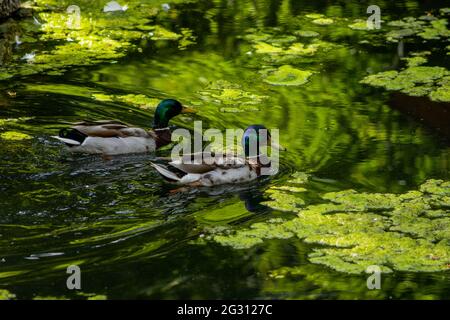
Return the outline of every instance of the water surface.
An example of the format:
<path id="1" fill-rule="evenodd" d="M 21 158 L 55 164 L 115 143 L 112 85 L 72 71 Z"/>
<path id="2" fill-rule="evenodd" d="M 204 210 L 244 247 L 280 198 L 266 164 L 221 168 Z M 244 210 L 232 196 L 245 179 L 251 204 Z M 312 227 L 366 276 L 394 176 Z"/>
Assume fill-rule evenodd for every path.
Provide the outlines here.
<path id="1" fill-rule="evenodd" d="M 207 228 L 222 226 L 242 227 L 275 217 L 289 218 L 289 214 L 275 211 L 261 204 L 265 199 L 264 191 L 272 185 L 283 183 L 293 172 L 308 172 L 312 177 L 310 195 L 350 188 L 360 191 L 401 193 L 416 188 L 428 178 L 450 179 L 450 149 L 448 139 L 441 131 L 420 119 L 391 107 L 391 94 L 358 83 L 368 72 L 396 69 L 400 63 L 396 44 L 362 45 L 363 35 L 352 31 L 342 32 L 331 27 L 315 26 L 322 40 L 339 45 L 314 57 L 299 58 L 295 65 L 317 71 L 306 85 L 293 87 L 273 86 L 261 81 L 261 61 L 245 36 L 257 29 L 292 35 L 302 25 L 292 22 L 308 13 L 316 12 L 349 19 L 366 17 L 367 3 L 358 1 L 272 1 L 244 1 L 199 1 L 171 4 L 172 15 L 161 16 L 160 23 L 176 32 L 188 27 L 196 37 L 194 43 L 181 50 L 177 42 L 169 41 L 136 42 L 141 49 L 115 61 L 83 67 L 70 67 L 61 75 L 38 74 L 11 78 L 0 83 L 0 118 L 18 120 L 0 123 L 0 127 L 28 134 L 33 138 L 17 141 L 1 140 L 0 148 L 0 288 L 8 289 L 20 298 L 49 297 L 81 297 L 66 289 L 66 267 L 70 264 L 80 265 L 82 272 L 82 291 L 114 298 L 300 298 L 448 298 L 450 283 L 448 273 L 395 273 L 384 276 L 382 292 L 370 293 L 366 287 L 366 277 L 345 274 L 309 262 L 307 258 L 312 246 L 297 240 L 273 240 L 251 250 L 235 250 L 212 242 L 198 243 Z M 153 109 L 140 107 L 122 101 L 95 99 L 94 94 L 114 95 L 143 94 L 156 100 L 173 97 L 198 109 L 196 115 L 177 117 L 172 124 L 191 129 L 193 120 L 202 120 L 204 128 L 244 128 L 253 122 L 280 129 L 280 140 L 289 150 L 282 155 L 280 174 L 272 178 L 246 185 L 170 193 L 176 187 L 166 184 L 149 166 L 152 155 L 119 156 L 107 161 L 95 156 L 71 156 L 51 137 L 69 122 L 89 118 L 98 119 L 115 118 L 143 127 L 151 127 Z M 381 1 L 386 20 L 417 15 L 443 4 L 429 1 Z M 237 105 L 212 97 L 211 85 L 220 83 L 263 98 L 254 105 Z M 304 265 L 307 275 L 278 279 L 270 278 L 267 272 L 285 265 Z M 434 63 L 446 66 L 448 58 L 436 56 Z M 16 55 L 24 55 L 28 48 L 14 48 Z M 88 1 L 78 1 L 81 8 L 90 5 Z M 419 46 L 404 50 L 427 49 Z M 14 98 L 6 91 L 15 91 Z"/>

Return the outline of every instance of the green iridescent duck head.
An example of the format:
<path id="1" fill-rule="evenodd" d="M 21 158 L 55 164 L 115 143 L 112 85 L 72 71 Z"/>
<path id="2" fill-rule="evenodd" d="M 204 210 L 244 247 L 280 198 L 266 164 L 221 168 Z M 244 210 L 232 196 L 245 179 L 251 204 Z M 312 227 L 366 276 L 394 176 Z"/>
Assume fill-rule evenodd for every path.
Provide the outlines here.
<path id="1" fill-rule="evenodd" d="M 153 129 L 158 129 L 167 128 L 170 120 L 174 117 L 182 113 L 191 113 L 196 112 L 192 109 L 184 106 L 178 101 L 173 99 L 165 99 L 160 102 L 156 109 L 154 119 L 153 125 Z"/>
<path id="2" fill-rule="evenodd" d="M 242 145 L 244 149 L 246 157 L 258 157 L 260 154 L 260 147 L 266 146 L 270 146 L 278 150 L 285 151 L 286 149 L 280 145 L 272 141 L 270 133 L 264 125 L 250 125 L 245 131 L 242 140 Z"/>

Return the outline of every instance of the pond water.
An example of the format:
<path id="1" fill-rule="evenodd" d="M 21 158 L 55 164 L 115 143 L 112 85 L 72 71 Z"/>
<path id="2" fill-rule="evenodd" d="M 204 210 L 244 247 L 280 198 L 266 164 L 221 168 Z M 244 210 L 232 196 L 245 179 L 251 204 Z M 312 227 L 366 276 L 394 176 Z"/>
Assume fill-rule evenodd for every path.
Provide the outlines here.
<path id="1" fill-rule="evenodd" d="M 431 179 L 450 180 L 450 146 L 448 134 L 448 103 L 425 100 L 425 113 L 433 117 L 432 104 L 443 114 L 436 123 L 419 113 L 409 112 L 405 104 L 413 110 L 415 101 L 359 82 L 369 74 L 403 68 L 406 62 L 398 57 L 401 50 L 406 58 L 413 52 L 431 51 L 427 65 L 449 68 L 444 40 L 425 41 L 414 38 L 404 42 L 386 42 L 384 22 L 380 31 L 357 30 L 347 27 L 357 19 L 367 19 L 365 1 L 216 1 L 176 1 L 162 11 L 160 1 L 143 1 L 153 18 L 144 21 L 136 0 L 126 12 L 112 14 L 130 24 L 111 28 L 122 33 L 116 37 L 125 44 L 113 53 L 100 50 L 77 59 L 77 50 L 41 57 L 74 39 L 62 39 L 55 30 L 41 32 L 51 21 L 53 11 L 64 16 L 67 5 L 74 4 L 95 23 L 105 1 L 37 1 L 39 8 L 35 16 L 42 25 L 36 25 L 30 17 L 13 28 L 24 42 L 17 46 L 10 38 L 9 58 L 4 59 L 0 74 L 9 74 L 0 85 L 0 288 L 26 299 L 43 297 L 74 298 L 105 296 L 109 298 L 292 298 L 296 299 L 377 298 L 449 298 L 450 280 L 448 271 L 427 272 L 393 265 L 391 273 L 383 274 L 382 290 L 369 291 L 366 286 L 367 274 L 346 272 L 311 260 L 310 254 L 322 245 L 297 238 L 265 240 L 256 246 L 241 249 L 221 244 L 208 235 L 219 230 L 239 230 L 274 218 L 290 220 L 297 215 L 293 212 L 277 210 L 266 204 L 272 188 L 285 185 L 296 175 L 308 173 L 307 192 L 300 196 L 307 206 L 319 203 L 323 193 L 353 189 L 359 192 L 404 194 Z M 194 120 L 202 120 L 204 128 L 243 128 L 258 122 L 280 130 L 280 141 L 289 150 L 281 154 L 279 175 L 248 184 L 170 192 L 178 187 L 166 183 L 149 165 L 154 155 L 121 156 L 108 160 L 93 156 L 72 156 L 52 136 L 69 123 L 82 119 L 118 119 L 146 128 L 151 126 L 155 104 L 166 97 L 175 98 L 199 110 L 195 115 L 177 117 L 170 124 L 192 129 Z M 403 1 L 379 1 L 383 21 L 422 16 L 426 12 L 437 13 L 446 1 Z M 307 83 L 300 85 L 272 84 L 274 76 L 282 65 L 313 72 Z M 79 264 L 82 272 L 82 291 L 69 291 L 66 287 L 66 267 Z M 284 267 L 296 267 L 300 272 L 273 277 L 273 271 Z M 320 17 L 308 16 L 315 13 L 334 19 L 331 25 L 320 24 Z M 279 82 L 295 81 L 295 71 L 280 77 Z M 21 58 L 32 51 L 36 55 L 35 62 Z M 449 248 L 448 226 L 446 235 L 439 239 Z M 107 30 L 108 26 L 99 23 L 96 30 Z M 165 148 L 157 156 L 169 154 L 171 148 Z"/>

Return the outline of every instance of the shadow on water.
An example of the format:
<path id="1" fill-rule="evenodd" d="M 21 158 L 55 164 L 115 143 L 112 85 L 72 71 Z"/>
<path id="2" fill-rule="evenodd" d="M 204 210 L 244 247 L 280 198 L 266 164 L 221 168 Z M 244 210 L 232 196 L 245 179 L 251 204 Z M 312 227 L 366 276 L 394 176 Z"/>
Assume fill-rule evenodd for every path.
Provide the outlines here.
<path id="1" fill-rule="evenodd" d="M 450 103 L 430 101 L 428 98 L 422 97 L 413 97 L 403 94 L 395 93 L 397 94 L 392 94 L 389 105 L 398 110 L 412 117 L 417 121 L 422 122 L 427 126 L 436 131 L 438 135 L 439 135 L 446 139 L 447 142 L 450 146 Z"/>

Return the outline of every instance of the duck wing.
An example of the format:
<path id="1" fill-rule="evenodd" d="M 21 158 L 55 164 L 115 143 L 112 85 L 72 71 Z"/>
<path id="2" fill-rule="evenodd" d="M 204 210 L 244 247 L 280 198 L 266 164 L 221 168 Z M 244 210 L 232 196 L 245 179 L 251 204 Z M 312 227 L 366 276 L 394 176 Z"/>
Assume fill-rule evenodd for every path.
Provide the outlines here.
<path id="1" fill-rule="evenodd" d="M 116 121 L 96 121 L 94 122 L 86 122 L 78 123 L 71 129 L 76 130 L 87 136 L 92 137 L 101 137 L 105 138 L 118 137 L 142 137 L 147 138 L 152 136 L 147 131 L 141 128 L 131 127 L 123 123 Z"/>
<path id="2" fill-rule="evenodd" d="M 82 120 L 82 121 L 74 123 L 71 124 L 74 126 L 80 125 L 87 126 L 106 125 L 112 125 L 116 124 L 117 125 L 130 126 L 130 125 L 124 122 L 117 120 Z"/>
<path id="3" fill-rule="evenodd" d="M 237 156 L 233 154 L 229 154 L 199 153 L 194 153 L 192 154 L 183 155 L 183 157 L 170 162 L 169 161 L 170 166 L 174 167 L 186 173 L 195 174 L 202 174 L 214 170 L 218 168 L 227 169 L 239 168 L 245 166 L 247 163 L 245 158 Z"/>

